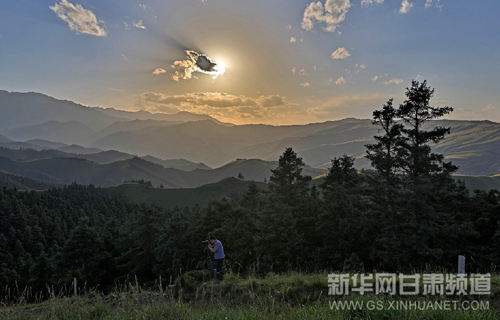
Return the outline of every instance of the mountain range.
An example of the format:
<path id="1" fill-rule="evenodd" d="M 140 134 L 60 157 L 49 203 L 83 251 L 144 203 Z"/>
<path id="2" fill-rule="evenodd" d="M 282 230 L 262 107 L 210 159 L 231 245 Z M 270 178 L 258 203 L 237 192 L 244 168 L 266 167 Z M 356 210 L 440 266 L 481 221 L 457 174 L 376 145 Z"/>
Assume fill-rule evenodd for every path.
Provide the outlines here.
<path id="1" fill-rule="evenodd" d="M 141 157 L 149 156 L 159 159 L 185 159 L 194 163 L 204 163 L 211 167 L 220 167 L 238 158 L 259 159 L 275 162 L 287 147 L 292 147 L 310 167 L 329 168 L 331 158 L 345 154 L 356 157 L 355 165 L 359 168 L 369 168 L 369 164 L 365 157 L 365 145 L 374 141 L 373 136 L 379 134 L 379 128 L 372 125 L 369 119 L 347 119 L 302 125 L 277 126 L 265 125 L 233 125 L 220 122 L 208 116 L 183 112 L 171 115 L 149 113 L 145 111 L 129 112 L 120 110 L 87 107 L 68 101 L 62 101 L 37 93 L 11 93 L 0 90 L 0 113 L 8 116 L 0 119 L 0 144 L 12 148 L 28 148 L 32 145 L 49 144 L 55 144 L 56 149 L 72 146 L 74 153 L 95 153 L 100 150 L 113 150 Z M 451 134 L 433 148 L 435 152 L 443 153 L 447 159 L 460 167 L 458 173 L 469 175 L 487 175 L 500 173 L 500 124 L 489 121 L 439 120 L 427 122 L 427 129 L 437 126 L 451 127 Z M 66 145 L 57 147 L 57 143 Z"/>
<path id="2" fill-rule="evenodd" d="M 228 177 L 236 177 L 241 173 L 246 180 L 263 181 L 270 178 L 271 169 L 275 169 L 278 165 L 277 161 L 271 162 L 255 159 L 239 159 L 216 169 L 197 169 L 190 171 L 170 168 L 135 157 L 108 163 L 99 163 L 82 158 L 70 157 L 63 157 L 43 158 L 32 160 L 16 160 L 0 155 L 0 170 L 9 173 L 58 184 L 70 184 L 74 182 L 85 185 L 92 184 L 99 186 L 110 186 L 122 184 L 126 181 L 139 180 L 151 181 L 154 186 L 162 185 L 167 188 L 189 188 L 201 186 L 205 184 L 217 182 Z M 326 173 L 327 169 L 319 169 L 306 166 L 302 173 L 315 177 Z"/>

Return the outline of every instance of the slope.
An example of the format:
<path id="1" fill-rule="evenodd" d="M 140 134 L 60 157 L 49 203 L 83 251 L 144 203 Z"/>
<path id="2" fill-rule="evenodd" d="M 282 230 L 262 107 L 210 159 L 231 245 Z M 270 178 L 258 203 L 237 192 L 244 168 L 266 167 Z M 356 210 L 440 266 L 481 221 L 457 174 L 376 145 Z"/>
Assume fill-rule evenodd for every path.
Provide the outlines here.
<path id="1" fill-rule="evenodd" d="M 168 208 L 172 208 L 176 206 L 183 207 L 191 207 L 197 204 L 205 208 L 211 201 L 227 197 L 238 201 L 245 193 L 251 183 L 256 183 L 258 187 L 263 189 L 267 188 L 266 183 L 258 182 L 244 181 L 233 177 L 224 179 L 218 182 L 209 184 L 194 188 L 169 189 L 153 188 L 142 184 L 132 183 L 128 183 L 112 187 L 108 187 L 110 191 L 120 194 L 124 196 L 131 201 L 139 204 L 143 202 L 150 204 L 154 204 Z"/>

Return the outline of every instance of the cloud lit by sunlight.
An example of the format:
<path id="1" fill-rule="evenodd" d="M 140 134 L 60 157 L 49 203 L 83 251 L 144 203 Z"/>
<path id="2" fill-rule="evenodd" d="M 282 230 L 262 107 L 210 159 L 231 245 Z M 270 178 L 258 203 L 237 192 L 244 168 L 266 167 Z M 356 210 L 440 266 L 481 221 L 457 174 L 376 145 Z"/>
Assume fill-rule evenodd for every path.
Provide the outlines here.
<path id="1" fill-rule="evenodd" d="M 176 61 L 170 66 L 175 70 L 170 77 L 175 81 L 179 81 L 181 79 L 188 79 L 192 78 L 194 72 L 199 72 L 205 74 L 211 75 L 214 80 L 219 76 L 226 72 L 226 68 L 224 63 L 220 62 L 216 63 L 211 58 L 204 54 L 201 54 L 191 50 L 186 50 L 187 58 L 188 59 Z"/>

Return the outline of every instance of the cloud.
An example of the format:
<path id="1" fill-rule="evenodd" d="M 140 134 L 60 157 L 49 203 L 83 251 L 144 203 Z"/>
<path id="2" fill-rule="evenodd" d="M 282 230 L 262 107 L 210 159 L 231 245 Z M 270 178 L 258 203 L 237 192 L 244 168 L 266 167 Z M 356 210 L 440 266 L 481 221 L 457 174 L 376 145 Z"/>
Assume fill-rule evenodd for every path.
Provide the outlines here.
<path id="1" fill-rule="evenodd" d="M 314 27 L 315 22 L 323 22 L 327 25 L 323 29 L 329 32 L 334 32 L 338 25 L 345 20 L 346 15 L 351 5 L 349 0 L 326 0 L 324 5 L 319 1 L 310 3 L 305 10 L 303 15 L 303 19 L 301 25 L 303 29 L 310 30 Z"/>
<path id="2" fill-rule="evenodd" d="M 225 73 L 226 70 L 224 66 L 216 63 L 211 60 L 208 56 L 204 54 L 200 54 L 194 51 L 190 50 L 186 50 L 187 58 L 188 59 L 176 61 L 170 66 L 175 70 L 171 75 L 172 79 L 177 82 L 182 79 L 188 79 L 192 78 L 192 74 L 195 72 L 211 75 L 214 80 L 219 76 Z"/>
<path id="3" fill-rule="evenodd" d="M 306 76 L 307 74 L 307 72 L 304 68 L 300 70 L 299 73 L 300 76 Z"/>
<path id="4" fill-rule="evenodd" d="M 372 81 L 377 81 L 379 77 L 380 76 L 374 76 L 372 79 Z"/>
<path id="5" fill-rule="evenodd" d="M 342 75 L 341 77 L 336 80 L 335 83 L 335 84 L 339 85 L 347 83 L 346 82 L 346 81 Z"/>
<path id="6" fill-rule="evenodd" d="M 426 0 L 425 7 L 426 8 L 428 8 L 432 6 L 433 0 Z M 436 7 L 440 9 L 444 6 L 440 4 L 440 0 L 436 0 Z"/>
<path id="7" fill-rule="evenodd" d="M 350 56 L 350 54 L 344 47 L 340 48 L 340 46 L 338 49 L 331 54 L 331 58 L 334 59 L 345 59 Z"/>
<path id="8" fill-rule="evenodd" d="M 464 108 L 462 107 L 458 108 L 454 107 L 455 111 L 450 115 L 450 119 L 457 119 L 461 120 L 465 119 L 472 120 L 488 120 L 498 122 L 500 121 L 500 115 L 497 103 L 492 103 L 485 106 L 478 105 L 470 108 Z M 439 103 L 439 105 L 449 105 L 454 103 L 446 100 L 446 103 Z M 435 101 L 435 104 L 438 104 L 438 101 Z"/>
<path id="9" fill-rule="evenodd" d="M 382 94 L 362 94 L 364 95 L 343 96 L 339 96 L 326 101 L 313 103 L 314 107 L 307 109 L 307 113 L 319 119 L 337 119 L 355 116 L 360 117 L 370 118 L 374 109 L 381 105 L 387 100 L 387 96 Z"/>
<path id="10" fill-rule="evenodd" d="M 494 110 L 499 106 L 496 104 L 488 104 L 487 106 L 480 110 L 483 111 L 490 111 Z"/>
<path id="11" fill-rule="evenodd" d="M 143 25 L 143 21 L 141 20 L 137 21 L 139 22 L 133 22 L 134 27 L 142 29 L 146 29 L 147 28 Z"/>
<path id="12" fill-rule="evenodd" d="M 296 38 L 295 37 L 291 37 L 290 40 L 290 42 L 294 43 L 295 41 L 296 43 Z"/>
<path id="13" fill-rule="evenodd" d="M 305 82 L 300 84 L 302 87 L 310 87 L 310 84 L 308 82 Z"/>
<path id="14" fill-rule="evenodd" d="M 403 83 L 403 79 L 397 78 L 392 78 L 391 80 L 387 81 L 386 81 L 383 83 L 387 85 L 390 84 L 398 84 L 396 85 Z"/>
<path id="15" fill-rule="evenodd" d="M 405 14 L 408 13 L 413 6 L 413 3 L 412 3 L 407 0 L 403 0 L 401 4 L 401 6 L 399 10 L 399 13 Z"/>
<path id="16" fill-rule="evenodd" d="M 293 66 L 291 70 L 293 74 L 295 74 L 296 70 L 295 66 L 294 68 Z"/>
<path id="17" fill-rule="evenodd" d="M 379 4 L 384 2 L 384 0 L 362 0 L 361 2 L 361 6 L 367 7 L 367 6 L 372 4 L 373 3 L 377 3 Z"/>
<path id="18" fill-rule="evenodd" d="M 84 33 L 97 36 L 106 36 L 107 34 L 105 30 L 100 26 L 98 21 L 94 13 L 89 10 L 84 9 L 81 5 L 77 4 L 75 5 L 70 3 L 66 0 L 61 0 L 61 3 L 55 3 L 54 6 L 49 6 L 50 9 L 55 12 L 58 17 L 68 24 L 71 29 L 81 33 Z"/>
<path id="19" fill-rule="evenodd" d="M 159 75 L 167 72 L 167 71 L 161 68 L 159 68 L 155 69 L 152 73 L 154 75 Z"/>
<path id="20" fill-rule="evenodd" d="M 243 118 L 248 120 L 269 117 L 273 114 L 274 110 L 291 107 L 292 105 L 283 96 L 277 95 L 267 95 L 254 98 L 241 95 L 233 95 L 225 93 L 211 92 L 204 92 L 190 93 L 182 95 L 166 95 L 161 93 L 151 92 L 146 92 L 137 98 L 136 105 L 140 108 L 152 112 L 172 112 L 172 110 L 185 111 L 201 114 L 206 114 L 214 117 L 222 121 L 230 121 Z"/>
<path id="21" fill-rule="evenodd" d="M 293 26 L 289 25 L 288 24 L 287 29 L 291 29 L 292 27 Z"/>
<path id="22" fill-rule="evenodd" d="M 128 57 L 124 54 L 121 54 L 122 59 L 126 61 L 128 61 Z"/>

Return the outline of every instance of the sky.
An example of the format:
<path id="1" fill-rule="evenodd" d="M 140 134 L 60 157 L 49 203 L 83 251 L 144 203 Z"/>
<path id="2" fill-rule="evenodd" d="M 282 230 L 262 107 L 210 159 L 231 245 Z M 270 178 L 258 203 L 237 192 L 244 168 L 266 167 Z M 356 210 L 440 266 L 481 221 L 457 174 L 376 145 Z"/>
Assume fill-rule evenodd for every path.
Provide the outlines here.
<path id="1" fill-rule="evenodd" d="M 207 114 L 221 121 L 237 124 L 262 123 L 276 125 L 301 124 L 341 119 L 349 117 L 367 119 L 392 96 L 396 105 L 404 101 L 404 92 L 413 80 L 426 81 L 436 90 L 431 105 L 454 107 L 454 112 L 447 119 L 489 120 L 500 122 L 500 67 L 499 60 L 500 0 L 429 0 L 171 0 L 17 0 L 0 2 L 0 90 L 41 93 L 90 106 L 111 107 L 130 111 L 145 110 L 155 113 L 175 113 L 180 111 Z"/>

